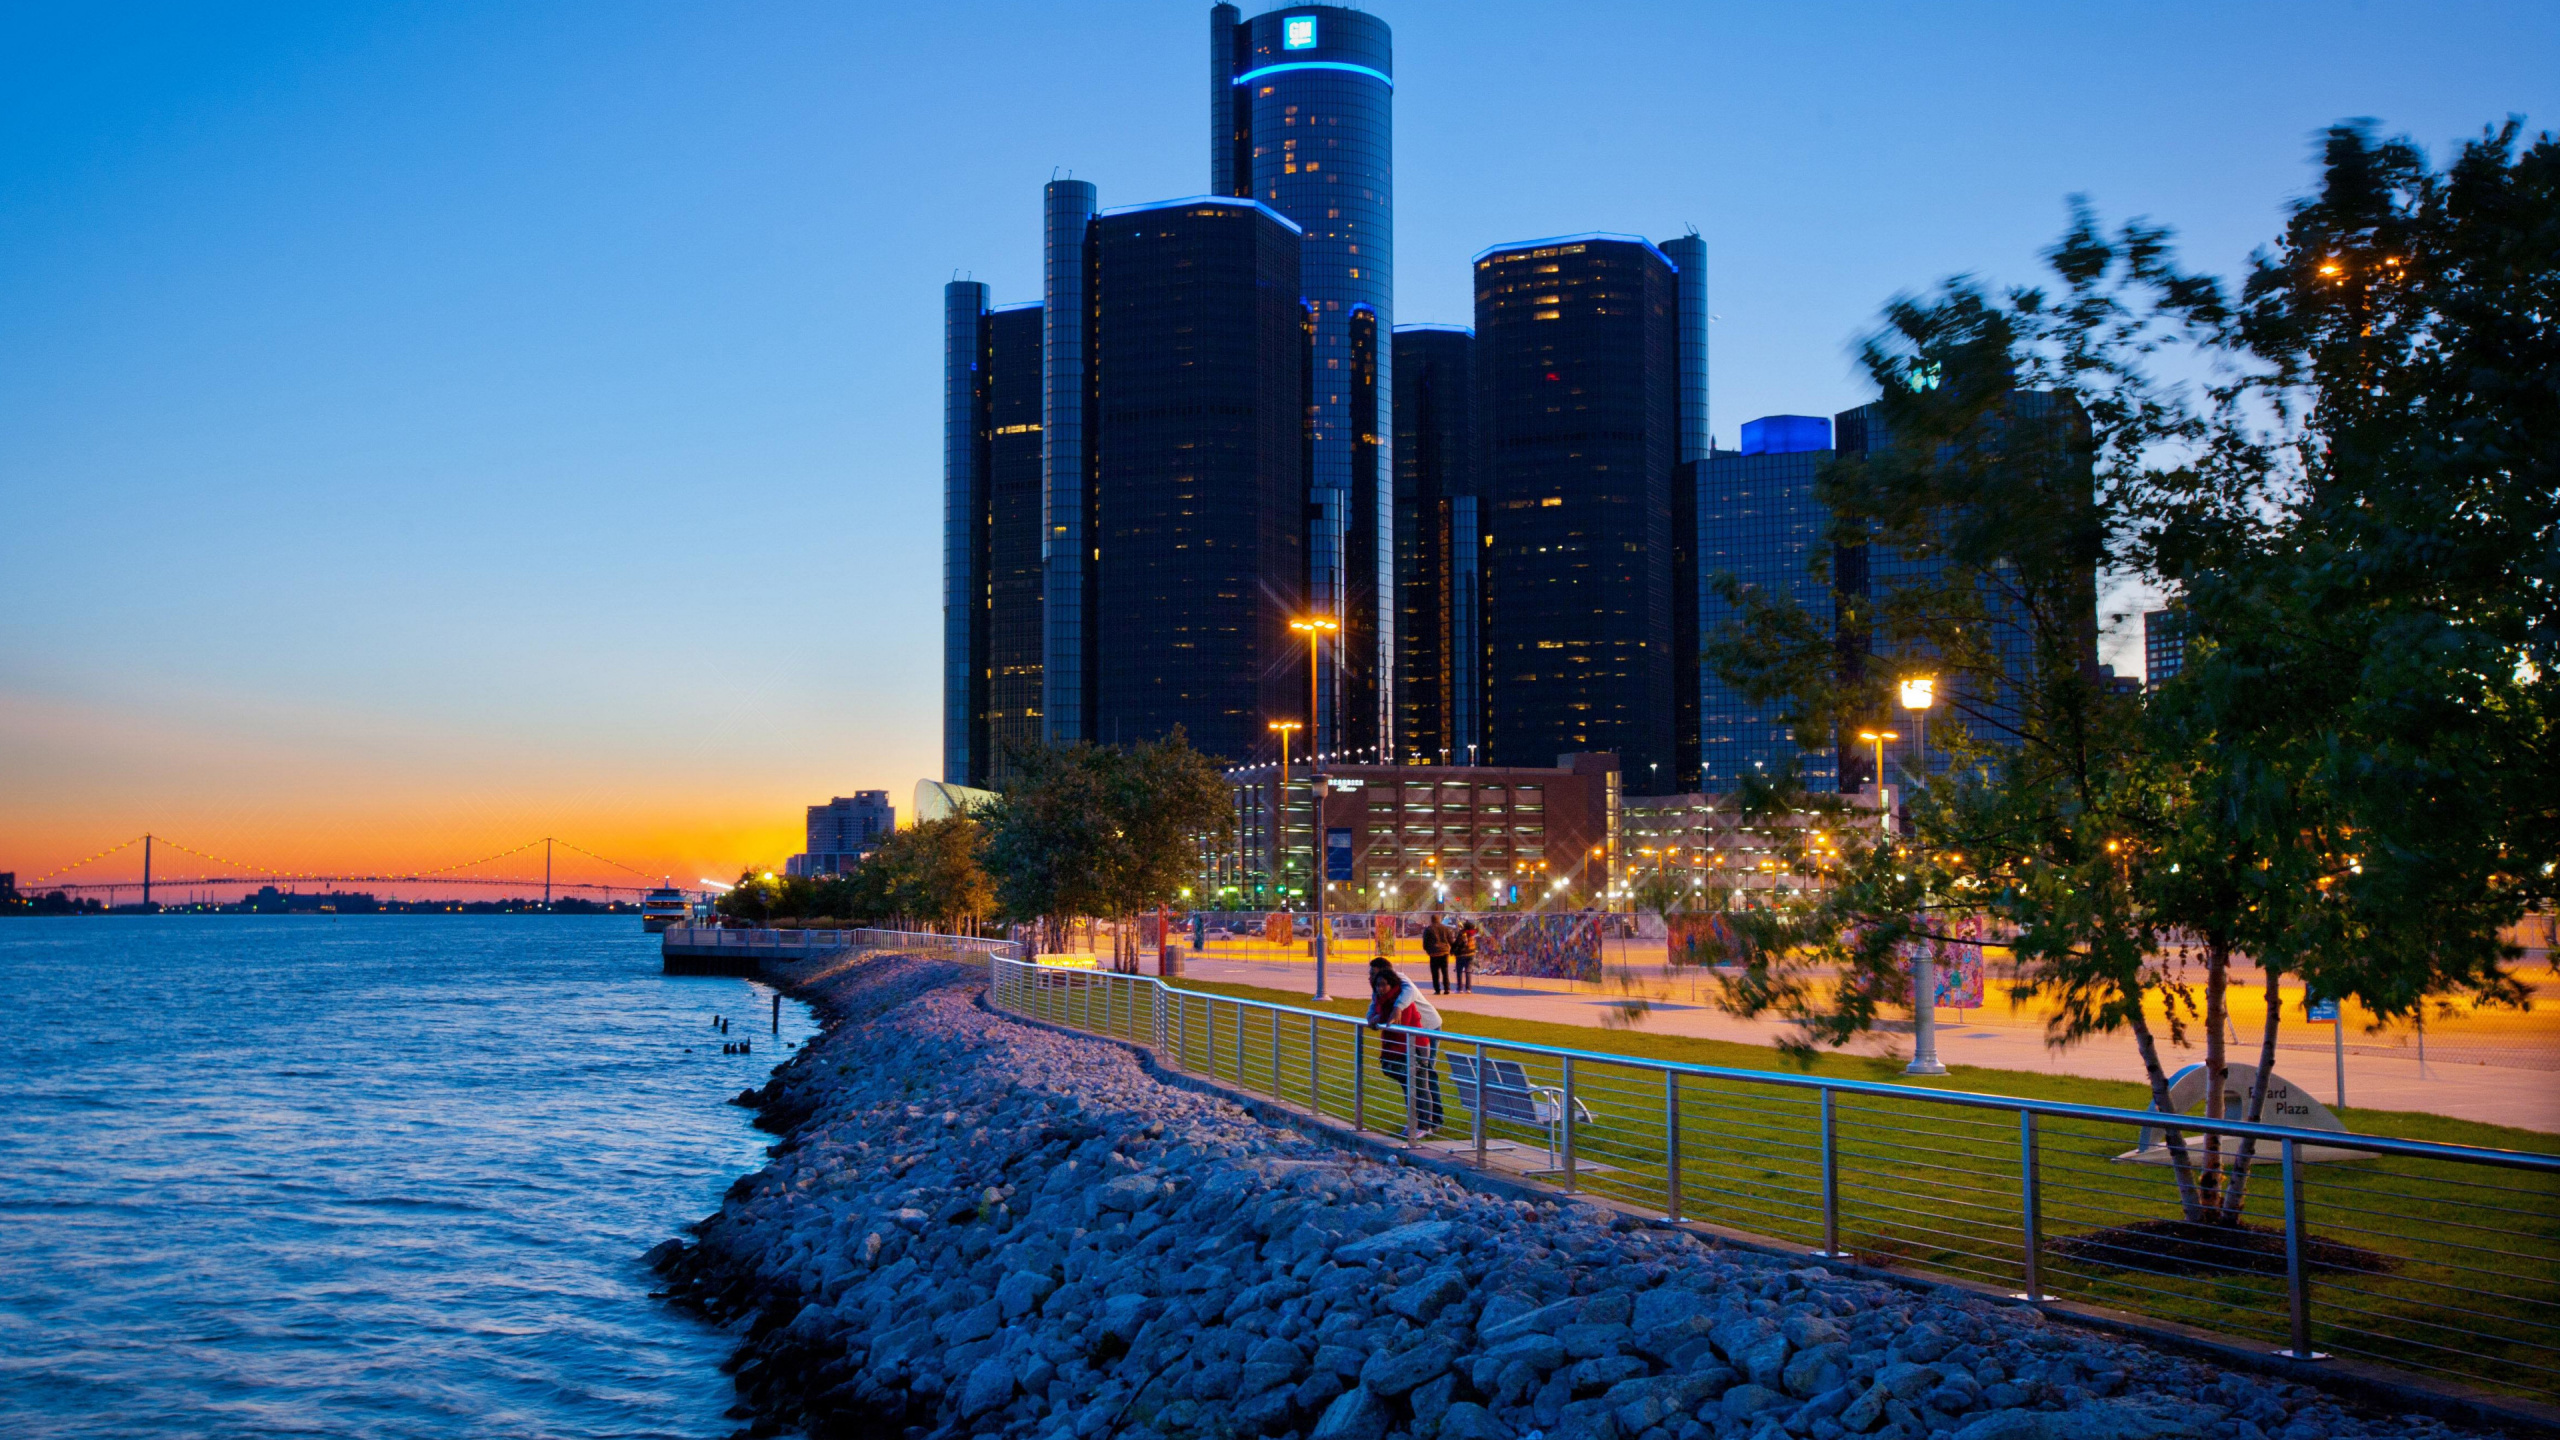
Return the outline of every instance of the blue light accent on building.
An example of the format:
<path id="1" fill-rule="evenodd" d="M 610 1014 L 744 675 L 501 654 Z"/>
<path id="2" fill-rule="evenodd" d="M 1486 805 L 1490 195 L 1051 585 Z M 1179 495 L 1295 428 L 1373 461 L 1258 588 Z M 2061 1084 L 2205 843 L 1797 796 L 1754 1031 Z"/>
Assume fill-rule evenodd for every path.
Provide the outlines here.
<path id="1" fill-rule="evenodd" d="M 1650 240 L 1640 236 L 1606 232 L 1586 232 L 1575 234 L 1510 242 L 1489 247 L 1472 257 L 1471 264 L 1480 265 L 1491 258 L 1537 248 L 1596 242 L 1615 242 L 1642 246 L 1676 273 L 1679 266 Z"/>
<path id="2" fill-rule="evenodd" d="M 1214 195 L 1202 195 L 1178 199 L 1116 207 L 1099 212 L 1104 218 L 1117 217 L 1149 211 L 1171 209 L 1199 205 L 1230 207 L 1248 206 L 1270 217 L 1293 233 L 1303 234 L 1302 227 L 1277 210 L 1259 201 L 1246 198 Z"/>
<path id="3" fill-rule="evenodd" d="M 1275 64 L 1254 69 L 1234 77 L 1230 83 L 1239 86 L 1249 85 L 1270 76 L 1286 72 L 1320 70 L 1353 72 L 1376 80 L 1392 89 L 1395 84 L 1389 75 L 1370 67 L 1346 62 L 1330 61 L 1296 61 Z"/>
<path id="4" fill-rule="evenodd" d="M 1775 455 L 1827 450 L 1831 448 L 1832 428 L 1829 418 L 1797 415 L 1773 415 L 1745 422 L 1742 428 L 1740 453 L 1744 455 Z"/>
<path id="5" fill-rule="evenodd" d="M 1302 293 L 1314 325 L 1308 409 L 1308 605 L 1340 619 L 1344 629 L 1319 661 L 1312 745 L 1327 752 L 1394 748 L 1394 537 L 1393 417 L 1392 32 L 1379 16 L 1340 6 L 1294 6 L 1247 18 L 1232 4 L 1211 8 L 1211 182 L 1219 193 L 1265 202 L 1303 227 Z M 1311 17 L 1318 22 L 1313 36 L 1290 32 Z"/>
<path id="6" fill-rule="evenodd" d="M 1474 326 L 1433 322 L 1416 322 L 1394 326 L 1394 333 L 1433 332 L 1461 334 L 1471 336 L 1475 334 Z"/>

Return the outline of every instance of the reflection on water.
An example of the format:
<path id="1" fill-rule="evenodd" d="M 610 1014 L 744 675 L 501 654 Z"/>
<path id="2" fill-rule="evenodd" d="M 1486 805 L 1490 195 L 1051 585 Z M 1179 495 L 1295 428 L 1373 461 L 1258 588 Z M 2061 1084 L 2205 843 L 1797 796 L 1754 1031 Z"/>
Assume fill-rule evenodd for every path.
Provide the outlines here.
<path id="1" fill-rule="evenodd" d="M 660 977 L 655 944 L 631 917 L 163 917 L 0 921 L 0 1321 L 0 1435 L 29 1436 L 723 1435 L 731 1430 L 724 1336 L 651 1298 L 637 1253 L 712 1209 L 734 1176 L 761 1163 L 762 1137 L 726 1099 L 764 1075 L 811 1026 L 804 1009 L 786 1001 L 780 1039 L 770 1035 L 770 991 L 741 980 Z M 723 1056 L 713 1013 L 729 1013 L 754 1056 Z"/>

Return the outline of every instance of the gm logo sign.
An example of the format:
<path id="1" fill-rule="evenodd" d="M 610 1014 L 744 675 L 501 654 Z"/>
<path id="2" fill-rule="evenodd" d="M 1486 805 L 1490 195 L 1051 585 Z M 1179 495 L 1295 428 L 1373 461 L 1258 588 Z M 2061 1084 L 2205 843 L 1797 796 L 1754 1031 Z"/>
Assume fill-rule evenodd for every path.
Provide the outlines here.
<path id="1" fill-rule="evenodd" d="M 1316 48 L 1317 42 L 1317 22 L 1314 16 L 1290 17 L 1284 20 L 1284 49 L 1292 51 Z"/>

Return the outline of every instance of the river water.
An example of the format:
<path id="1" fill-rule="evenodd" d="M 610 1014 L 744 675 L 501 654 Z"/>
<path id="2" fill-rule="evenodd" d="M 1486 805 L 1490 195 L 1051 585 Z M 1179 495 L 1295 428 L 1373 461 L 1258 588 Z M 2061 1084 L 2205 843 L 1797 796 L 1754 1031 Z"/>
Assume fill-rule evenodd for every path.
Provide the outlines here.
<path id="1" fill-rule="evenodd" d="M 761 1164 L 764 1136 L 726 1098 L 756 1083 L 813 1028 L 804 1008 L 786 999 L 779 1039 L 771 1033 L 771 991 L 741 979 L 668 979 L 634 916 L 161 916 L 0 921 L 0 1436 L 720 1436 L 734 1431 L 724 1335 L 656 1299 L 638 1254 L 713 1209 L 734 1177 Z M 755 1053 L 724 1057 L 715 1012 Z"/>

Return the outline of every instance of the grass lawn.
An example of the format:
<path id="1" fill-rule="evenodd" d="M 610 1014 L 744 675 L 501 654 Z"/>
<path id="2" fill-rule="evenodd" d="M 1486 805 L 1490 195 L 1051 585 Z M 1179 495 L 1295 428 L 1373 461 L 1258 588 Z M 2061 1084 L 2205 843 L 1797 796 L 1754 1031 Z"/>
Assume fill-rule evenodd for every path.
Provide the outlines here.
<path id="1" fill-rule="evenodd" d="M 2314 1345 L 2323 1350 L 2447 1375 L 2552 1401 L 2560 1391 L 2560 1176 L 2395 1157 L 2303 1165 L 2310 1233 L 2341 1247 L 2311 1285 Z M 1670 1198 L 1665 1133 L 1678 1125 L 1682 1215 L 1814 1249 L 1823 1244 L 1822 1098 L 1813 1090 L 1690 1076 L 1595 1057 L 1573 1063 L 1575 1187 L 1664 1211 Z M 2024 1287 L 2020 1114 L 1890 1097 L 1836 1095 L 1833 1104 L 1840 1248 L 1866 1263 L 1974 1278 L 2010 1291 Z M 2114 1123 L 2038 1118 L 2040 1279 L 2046 1292 L 2282 1346 L 2288 1339 L 2281 1245 L 2210 1231 L 2177 1262 L 2121 1251 L 2110 1265 L 2069 1255 L 2073 1241 L 2181 1218 L 2171 1167 L 2116 1160 L 2135 1145 L 2134 1130 Z M 1388 1132 L 1405 1126 L 1406 1095 L 1379 1067 L 1375 1036 L 1231 1004 L 1253 1000 L 1359 1018 L 1365 999 L 1317 1005 L 1295 992 L 1187 980 L 1160 1016 L 1153 983 L 1109 986 L 1089 976 L 1037 986 L 1018 1001 L 1048 1019 L 1151 1042 L 1160 1034 L 1187 1069 Z M 1552 1057 L 1502 1049 L 1501 1041 L 1756 1072 L 1806 1074 L 1773 1049 L 1732 1042 L 1470 1015 L 1434 1064 L 1445 1112 L 1438 1134 L 1470 1156 L 1476 1123 L 1451 1067 L 1483 1043 L 1487 1060 L 1516 1060 L 1532 1085 L 1562 1088 L 1565 1067 Z M 2135 1083 L 1959 1066 L 1927 1087 L 2140 1110 L 2148 1091 Z M 2341 1122 L 2365 1133 L 2552 1154 L 2560 1137 L 2419 1113 L 2346 1109 Z M 1488 1116 L 1482 1129 L 1514 1167 L 1548 1168 L 1544 1127 Z M 1895 1060 L 1826 1054 L 1811 1074 L 1912 1085 Z M 2269 1162 L 2252 1176 L 2249 1224 L 2281 1227 L 2279 1168 Z"/>

